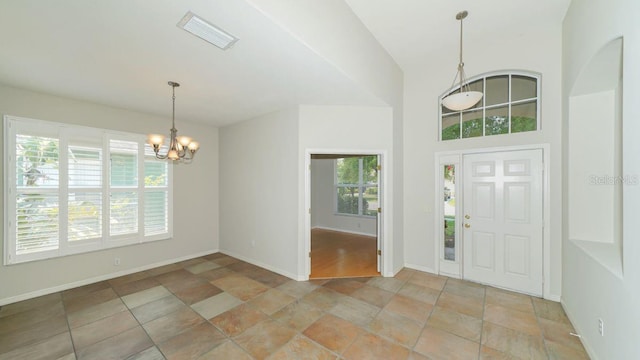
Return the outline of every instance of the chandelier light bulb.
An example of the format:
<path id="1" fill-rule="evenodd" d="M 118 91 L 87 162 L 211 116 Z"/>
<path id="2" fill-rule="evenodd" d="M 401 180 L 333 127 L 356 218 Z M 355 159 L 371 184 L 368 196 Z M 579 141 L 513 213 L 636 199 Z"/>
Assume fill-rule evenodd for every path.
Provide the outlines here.
<path id="1" fill-rule="evenodd" d="M 178 136 L 176 139 L 180 145 L 181 145 L 186 148 L 192 140 L 192 138 L 187 136 Z"/>
<path id="2" fill-rule="evenodd" d="M 180 158 L 177 150 L 172 149 L 172 150 L 169 151 L 167 155 L 167 158 L 171 160 L 178 160 Z"/>
<path id="3" fill-rule="evenodd" d="M 163 135 L 155 134 L 151 134 L 149 135 L 148 136 L 148 143 L 151 145 L 157 145 L 159 146 L 163 144 L 164 142 L 165 136 Z"/>
<path id="4" fill-rule="evenodd" d="M 188 149 L 193 152 L 197 151 L 199 148 L 199 143 L 195 141 L 191 141 L 188 146 Z"/>

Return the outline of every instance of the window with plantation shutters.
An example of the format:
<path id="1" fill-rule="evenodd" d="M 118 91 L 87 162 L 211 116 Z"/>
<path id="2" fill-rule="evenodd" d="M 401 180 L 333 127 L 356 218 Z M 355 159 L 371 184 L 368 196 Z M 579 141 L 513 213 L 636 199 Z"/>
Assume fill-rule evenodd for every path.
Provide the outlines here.
<path id="1" fill-rule="evenodd" d="M 59 186 L 58 168 L 59 150 L 59 142 L 55 135 L 55 131 L 50 131 L 50 135 L 41 130 L 30 134 L 18 134 L 15 139 L 15 178 L 16 182 L 14 207 L 15 252 L 20 255 L 43 251 L 58 249 L 59 245 L 59 194 L 57 190 Z"/>
<path id="2" fill-rule="evenodd" d="M 145 136 L 8 116 L 4 117 L 5 168 L 8 175 L 5 182 L 5 199 L 7 212 L 5 218 L 5 264 L 17 263 L 169 238 L 172 230 L 171 207 L 171 166 L 163 161 L 156 160 L 152 150 L 145 143 Z"/>
<path id="3" fill-rule="evenodd" d="M 115 140 L 111 139 L 109 144 L 110 148 L 110 204 L 110 232 L 112 236 L 134 234 L 138 233 L 138 201 L 139 197 L 138 178 L 138 143 L 130 141 Z"/>
<path id="4" fill-rule="evenodd" d="M 157 159 L 153 150 L 150 145 L 145 144 L 144 177 L 144 198 L 145 204 L 144 209 L 145 225 L 144 232 L 145 236 L 149 236 L 163 234 L 168 231 L 169 223 L 169 203 L 168 162 Z"/>
<path id="5" fill-rule="evenodd" d="M 67 158 L 68 184 L 67 202 L 68 210 L 68 222 L 67 226 L 68 238 L 69 242 L 93 239 L 98 239 L 102 237 L 102 217 L 103 213 L 102 206 L 103 191 L 102 186 L 103 168 L 102 170 L 103 156 L 102 142 L 100 138 L 92 139 L 74 137 L 69 140 L 68 145 Z"/>

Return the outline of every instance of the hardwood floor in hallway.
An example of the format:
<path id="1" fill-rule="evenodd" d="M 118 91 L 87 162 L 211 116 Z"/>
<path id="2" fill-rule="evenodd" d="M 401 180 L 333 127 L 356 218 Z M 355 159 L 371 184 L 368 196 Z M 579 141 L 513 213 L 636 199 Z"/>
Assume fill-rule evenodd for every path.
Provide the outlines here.
<path id="1" fill-rule="evenodd" d="M 320 229 L 313 229 L 311 235 L 311 270 L 310 279 L 334 278 L 349 277 L 367 277 L 378 276 L 381 274 L 377 270 L 377 255 L 376 238 L 371 236 L 358 235 L 330 230 Z"/>

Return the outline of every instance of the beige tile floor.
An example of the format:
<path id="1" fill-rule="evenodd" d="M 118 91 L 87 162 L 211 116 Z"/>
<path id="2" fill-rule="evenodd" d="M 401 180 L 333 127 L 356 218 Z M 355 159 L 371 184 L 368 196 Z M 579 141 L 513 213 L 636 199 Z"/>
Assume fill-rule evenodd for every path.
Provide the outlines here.
<path id="1" fill-rule="evenodd" d="M 589 359 L 580 342 L 568 333 L 575 331 L 558 303 L 458 280 L 405 269 L 393 278 L 363 278 L 298 282 L 222 254 L 207 256 L 0 307 L 0 359 L 329 359 Z"/>

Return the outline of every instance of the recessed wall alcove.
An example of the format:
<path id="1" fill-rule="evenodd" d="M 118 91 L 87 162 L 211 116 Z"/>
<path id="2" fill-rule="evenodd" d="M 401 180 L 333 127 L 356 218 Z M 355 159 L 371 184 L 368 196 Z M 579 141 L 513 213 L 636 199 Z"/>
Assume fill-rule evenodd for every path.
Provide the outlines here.
<path id="1" fill-rule="evenodd" d="M 602 265 L 618 276 L 622 277 L 622 224 L 623 220 L 622 203 L 622 196 L 625 183 L 634 180 L 625 176 L 622 166 L 622 108 L 623 38 L 617 38 L 606 44 L 593 56 L 579 75 L 570 92 L 568 126 L 569 141 L 568 146 L 568 232 L 569 238 Z"/>

